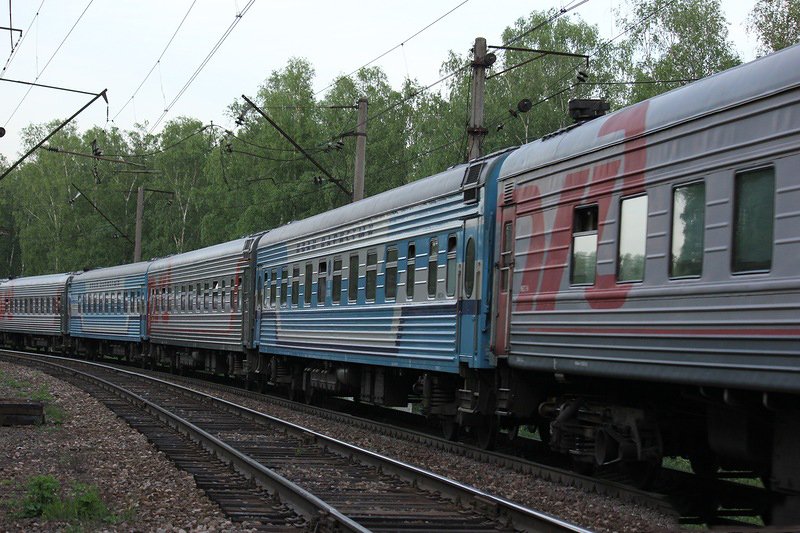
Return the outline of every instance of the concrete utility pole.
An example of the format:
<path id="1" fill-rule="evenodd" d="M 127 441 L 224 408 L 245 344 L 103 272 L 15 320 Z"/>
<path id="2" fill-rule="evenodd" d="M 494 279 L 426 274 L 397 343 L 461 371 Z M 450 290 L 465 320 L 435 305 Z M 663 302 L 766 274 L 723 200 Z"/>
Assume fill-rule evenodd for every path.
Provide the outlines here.
<path id="1" fill-rule="evenodd" d="M 144 200 L 144 186 L 138 187 L 137 198 L 136 221 L 135 229 L 134 262 L 138 262 L 141 261 L 142 247 L 142 228 L 143 222 Z"/>
<path id="2" fill-rule="evenodd" d="M 363 199 L 364 195 L 365 164 L 366 150 L 366 131 L 367 121 L 368 99 L 363 97 L 358 100 L 358 120 L 356 128 L 356 149 L 355 170 L 353 186 L 353 202 Z"/>
<path id="3" fill-rule="evenodd" d="M 484 104 L 486 73 L 486 68 L 493 63 L 494 56 L 491 54 L 487 56 L 487 44 L 485 38 L 479 37 L 475 40 L 473 51 L 473 71 L 471 93 L 471 102 L 470 123 L 467 129 L 468 138 L 467 161 L 483 156 L 482 149 L 483 140 L 488 131 L 484 126 Z"/>

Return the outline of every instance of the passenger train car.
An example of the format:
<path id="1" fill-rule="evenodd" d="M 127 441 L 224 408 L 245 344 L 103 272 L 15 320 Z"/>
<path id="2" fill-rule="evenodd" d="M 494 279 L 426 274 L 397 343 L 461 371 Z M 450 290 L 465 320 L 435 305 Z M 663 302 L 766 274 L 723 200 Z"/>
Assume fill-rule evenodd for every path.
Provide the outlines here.
<path id="1" fill-rule="evenodd" d="M 383 406 L 420 402 L 422 412 L 440 421 L 449 437 L 465 430 L 489 447 L 502 428 L 512 436 L 520 425 L 534 426 L 553 449 L 570 455 L 579 469 L 618 463 L 644 482 L 667 454 L 689 456 L 696 471 L 712 473 L 718 466 L 751 469 L 787 497 L 772 510 L 775 523 L 798 519 L 800 480 L 800 410 L 800 61 L 799 45 L 596 119 L 583 121 L 521 147 L 493 154 L 359 202 L 247 238 L 149 262 L 82 273 L 17 279 L 0 283 L 0 338 L 6 345 L 110 353 L 160 366 L 236 376 L 251 383 L 280 385 L 309 401 L 319 394 L 349 395 Z"/>
<path id="2" fill-rule="evenodd" d="M 76 350 L 91 357 L 100 353 L 122 356 L 129 360 L 142 353 L 142 345 L 147 339 L 144 309 L 145 309 L 148 261 L 134 264 L 104 268 L 76 274 L 70 279 L 69 302 L 69 334 Z"/>

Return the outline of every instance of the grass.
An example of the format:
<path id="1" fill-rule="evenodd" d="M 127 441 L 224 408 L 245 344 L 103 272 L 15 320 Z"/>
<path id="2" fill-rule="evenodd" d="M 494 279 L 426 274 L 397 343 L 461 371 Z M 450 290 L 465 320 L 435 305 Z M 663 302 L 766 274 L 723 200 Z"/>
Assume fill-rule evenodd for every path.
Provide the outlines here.
<path id="1" fill-rule="evenodd" d="M 109 523 L 117 523 L 124 519 L 112 514 L 100 497 L 96 486 L 74 482 L 65 496 L 61 495 L 61 486 L 57 479 L 49 475 L 40 475 L 32 478 L 28 483 L 26 494 L 16 505 L 16 515 L 25 518 L 42 518 L 43 520 L 68 522 L 73 526 L 102 522 Z M 83 528 L 72 527 L 71 530 L 79 530 Z"/>
<path id="2" fill-rule="evenodd" d="M 63 424 L 66 414 L 64 410 L 58 406 L 54 404 L 54 398 L 46 385 L 35 386 L 32 382 L 25 380 L 18 380 L 10 376 L 5 372 L 0 369 L 0 386 L 11 389 L 13 397 L 23 399 L 29 399 L 35 401 L 40 401 L 45 403 L 44 411 L 46 419 L 51 421 L 58 426 Z"/>

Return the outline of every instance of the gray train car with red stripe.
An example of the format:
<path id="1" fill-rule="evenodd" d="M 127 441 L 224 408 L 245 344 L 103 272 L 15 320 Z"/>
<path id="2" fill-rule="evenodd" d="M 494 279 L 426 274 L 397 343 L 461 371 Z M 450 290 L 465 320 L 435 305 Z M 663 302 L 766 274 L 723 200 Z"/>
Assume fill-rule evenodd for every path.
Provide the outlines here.
<path id="1" fill-rule="evenodd" d="M 552 446 L 585 461 L 600 464 L 622 460 L 654 464 L 665 454 L 687 452 L 697 469 L 727 463 L 750 466 L 771 477 L 774 488 L 792 489 L 798 463 L 797 411 L 783 406 L 795 403 L 800 392 L 800 70 L 800 47 L 796 46 L 602 117 L 562 130 L 514 151 L 502 165 L 499 184 L 497 269 L 493 347 L 502 365 L 525 376 L 549 376 L 539 387 L 541 403 L 537 414 L 551 420 Z M 511 399 L 499 409 L 514 412 Z"/>
<path id="2" fill-rule="evenodd" d="M 69 317 L 66 303 L 68 286 L 72 277 L 71 273 L 64 273 L 13 279 L 0 284 L 0 344 L 21 348 L 26 347 L 53 350 L 61 350 L 65 346 Z"/>
<path id="3" fill-rule="evenodd" d="M 155 363 L 177 368 L 194 368 L 211 372 L 240 375 L 243 371 L 245 355 L 253 346 L 252 325 L 254 290 L 254 259 L 253 250 L 261 235 L 256 235 L 153 261 L 147 272 L 147 315 L 146 336 L 149 342 L 149 359 Z"/>

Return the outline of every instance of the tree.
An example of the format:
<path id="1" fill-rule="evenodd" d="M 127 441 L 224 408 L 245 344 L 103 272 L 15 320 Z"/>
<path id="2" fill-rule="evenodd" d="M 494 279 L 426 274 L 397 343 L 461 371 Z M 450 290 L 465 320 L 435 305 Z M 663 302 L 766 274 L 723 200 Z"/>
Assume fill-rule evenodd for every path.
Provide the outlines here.
<path id="1" fill-rule="evenodd" d="M 15 197 L 13 189 L 15 174 L 11 174 L 0 186 L 0 279 L 7 278 L 15 275 L 19 271 L 20 261 L 19 242 L 17 236 L 14 215 Z M 4 171 L 9 165 L 5 157 L 0 154 L 0 171 Z"/>
<path id="2" fill-rule="evenodd" d="M 766 54 L 783 49 L 793 44 L 800 42 L 800 0 L 758 0 L 748 18 L 748 31 L 756 34 L 760 44 L 760 53 Z"/>
<path id="3" fill-rule="evenodd" d="M 628 42 L 633 60 L 632 77 L 639 82 L 655 82 L 636 85 L 631 90 L 630 103 L 634 103 L 680 86 L 667 80 L 690 80 L 699 79 L 740 64 L 740 60 L 728 38 L 727 22 L 721 10 L 719 0 L 632 0 L 631 8 L 632 18 L 624 18 L 624 25 L 633 28 Z"/>

